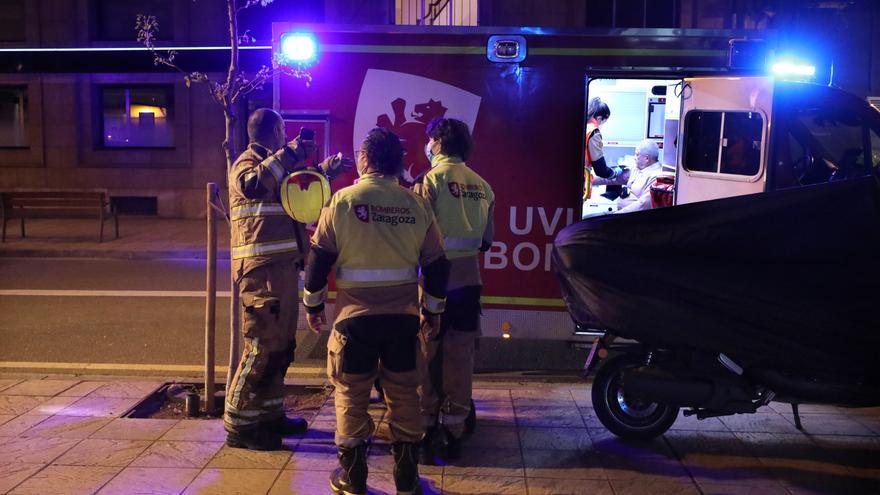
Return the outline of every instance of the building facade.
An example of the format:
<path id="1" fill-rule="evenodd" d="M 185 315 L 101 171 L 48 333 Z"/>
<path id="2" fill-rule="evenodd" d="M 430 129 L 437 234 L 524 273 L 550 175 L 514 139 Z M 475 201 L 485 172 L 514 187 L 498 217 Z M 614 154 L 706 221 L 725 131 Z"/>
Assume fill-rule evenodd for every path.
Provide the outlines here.
<path id="1" fill-rule="evenodd" d="M 228 39 L 226 2 L 222 0 L 5 0 L 0 3 L 0 189 L 107 189 L 121 213 L 195 218 L 205 215 L 205 183 L 225 184 L 225 161 L 221 146 L 224 134 L 223 114 L 204 86 L 187 87 L 179 73 L 152 65 L 152 57 L 136 43 L 135 18 L 140 13 L 155 15 L 159 22 L 159 45 L 179 48 L 178 62 L 188 70 L 201 70 L 221 81 L 228 63 Z M 574 27 L 603 29 L 638 28 L 732 28 L 757 29 L 815 25 L 831 13 L 835 18 L 830 30 L 862 33 L 835 41 L 840 65 L 836 83 L 863 96 L 880 93 L 880 49 L 880 19 L 870 1 L 853 9 L 855 2 L 815 2 L 825 9 L 795 10 L 789 1 L 765 2 L 734 0 L 371 0 L 276 0 L 266 7 L 256 6 L 240 14 L 243 66 L 251 71 L 268 62 L 272 20 L 341 24 L 391 24 Z M 239 107 L 238 143 L 244 142 L 243 121 L 249 109 L 271 105 L 271 88 L 264 88 Z"/>

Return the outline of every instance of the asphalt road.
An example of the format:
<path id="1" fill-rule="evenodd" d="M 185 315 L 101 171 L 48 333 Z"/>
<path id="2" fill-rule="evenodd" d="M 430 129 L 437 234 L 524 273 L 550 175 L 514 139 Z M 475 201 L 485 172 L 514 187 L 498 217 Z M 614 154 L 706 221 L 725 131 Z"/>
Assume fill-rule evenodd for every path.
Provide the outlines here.
<path id="1" fill-rule="evenodd" d="M 204 362 L 205 320 L 205 260 L 131 260 L 52 258 L 0 258 L 0 371 L 23 368 L 36 371 L 63 370 L 115 373 L 190 375 L 200 373 Z M 476 358 L 476 369 L 481 370 L 518 369 L 525 365 L 532 369 L 578 370 L 581 365 L 585 351 L 551 341 L 510 342 L 499 339 L 482 339 Z M 229 343 L 229 266 L 227 261 L 218 266 L 218 294 L 216 317 L 216 366 L 227 366 Z M 295 368 L 301 373 L 323 375 L 327 333 L 318 337 L 304 330 L 298 332 Z"/>
<path id="2" fill-rule="evenodd" d="M 201 365 L 204 361 L 206 263 L 202 260 L 127 260 L 0 258 L 0 362 L 28 362 L 37 370 L 41 363 L 83 363 L 107 363 L 149 365 Z M 218 266 L 218 291 L 224 295 L 217 300 L 216 327 L 216 365 L 226 365 L 228 355 L 229 287 L 227 262 Z"/>

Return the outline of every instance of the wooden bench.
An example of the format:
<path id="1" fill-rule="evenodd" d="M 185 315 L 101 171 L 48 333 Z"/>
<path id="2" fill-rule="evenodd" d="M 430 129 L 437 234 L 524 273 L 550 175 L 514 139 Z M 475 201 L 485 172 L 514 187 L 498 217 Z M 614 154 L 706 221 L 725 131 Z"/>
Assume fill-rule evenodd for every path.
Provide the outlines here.
<path id="1" fill-rule="evenodd" d="M 0 210 L 2 210 L 2 242 L 5 242 L 7 222 L 11 219 L 20 217 L 21 225 L 20 229 L 22 238 L 26 237 L 25 224 L 26 218 L 65 218 L 91 216 L 97 217 L 99 224 L 99 242 L 103 241 L 104 221 L 113 218 L 115 231 L 115 237 L 119 238 L 118 217 L 111 205 L 106 191 L 14 191 L 0 193 Z"/>

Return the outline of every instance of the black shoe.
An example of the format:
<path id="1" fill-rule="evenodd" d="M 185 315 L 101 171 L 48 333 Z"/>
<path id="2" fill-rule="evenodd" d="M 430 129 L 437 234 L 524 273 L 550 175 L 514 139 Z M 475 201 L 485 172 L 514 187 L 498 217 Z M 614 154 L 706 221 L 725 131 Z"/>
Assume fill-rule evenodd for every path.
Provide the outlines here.
<path id="1" fill-rule="evenodd" d="M 392 444 L 392 451 L 394 462 L 393 475 L 397 492 L 397 495 L 421 495 L 422 493 L 417 460 L 419 456 L 419 444 L 407 442 L 396 442 Z"/>
<path id="2" fill-rule="evenodd" d="M 251 450 L 265 451 L 282 450 L 282 437 L 279 433 L 260 427 L 234 432 L 227 432 L 226 445 L 233 448 L 239 448 Z"/>
<path id="3" fill-rule="evenodd" d="M 440 427 L 433 426 L 428 428 L 424 437 L 420 443 L 419 456 L 419 464 L 428 465 L 437 465 L 436 457 L 444 458 L 446 450 L 446 442 L 444 433 Z"/>
<path id="4" fill-rule="evenodd" d="M 353 448 L 338 446 L 338 457 L 340 466 L 331 473 L 330 486 L 334 494 L 341 495 L 367 495 L 367 480 L 368 470 L 366 456 L 366 446 L 363 444 Z"/>
<path id="5" fill-rule="evenodd" d="M 445 452 L 444 459 L 447 461 L 455 461 L 461 458 L 461 439 L 453 436 L 449 431 L 444 428 L 445 440 Z"/>
<path id="6" fill-rule="evenodd" d="M 475 404 L 472 399 L 470 402 L 470 410 L 465 420 L 464 426 L 464 430 L 466 435 L 471 435 L 475 431 L 476 423 L 476 417 Z"/>
<path id="7" fill-rule="evenodd" d="M 297 417 L 289 417 L 283 416 L 277 419 L 263 423 L 264 427 L 269 430 L 277 433 L 284 437 L 303 435 L 308 431 L 308 424 L 303 418 Z"/>

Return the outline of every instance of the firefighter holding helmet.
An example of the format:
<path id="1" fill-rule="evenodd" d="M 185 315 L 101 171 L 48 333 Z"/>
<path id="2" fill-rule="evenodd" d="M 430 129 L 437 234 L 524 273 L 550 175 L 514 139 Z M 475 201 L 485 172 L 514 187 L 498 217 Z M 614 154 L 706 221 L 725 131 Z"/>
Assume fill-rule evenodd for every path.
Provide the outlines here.
<path id="1" fill-rule="evenodd" d="M 423 341 L 420 394 L 422 416 L 428 430 L 421 449 L 421 463 L 433 465 L 435 456 L 453 460 L 460 455 L 460 441 L 466 432 L 474 427 L 475 415 L 472 398 L 472 378 L 476 340 L 480 333 L 480 298 L 482 285 L 479 264 L 479 253 L 491 247 L 493 236 L 494 191 L 486 181 L 465 163 L 471 155 L 473 142 L 468 126 L 460 120 L 441 118 L 430 122 L 427 127 L 428 143 L 425 150 L 432 166 L 415 185 L 414 190 L 426 199 L 434 212 L 444 241 L 445 256 L 450 260 L 450 273 L 447 291 L 447 305 L 442 320 L 440 333 L 434 338 Z"/>
<path id="2" fill-rule="evenodd" d="M 306 168 L 306 160 L 315 155 L 314 142 L 299 137 L 286 144 L 282 116 L 270 109 L 263 108 L 255 111 L 248 120 L 249 145 L 232 166 L 228 179 L 232 226 L 231 233 L 231 252 L 233 276 L 238 281 L 241 306 L 241 331 L 245 343 L 239 367 L 227 389 L 224 422 L 227 433 L 226 444 L 232 447 L 256 450 L 274 450 L 282 448 L 282 437 L 304 433 L 308 426 L 302 418 L 286 418 L 283 407 L 284 378 L 293 358 L 296 345 L 295 334 L 298 316 L 298 270 L 303 262 L 306 236 L 304 226 L 290 218 L 282 205 L 280 196 L 281 184 L 290 173 Z M 335 164 L 338 155 L 321 164 L 326 169 Z"/>
<path id="3" fill-rule="evenodd" d="M 444 255 L 439 232 L 430 208 L 422 198 L 398 183 L 403 167 L 403 147 L 398 137 L 386 129 L 374 128 L 362 143 L 357 159 L 358 183 L 337 192 L 321 214 L 308 256 L 304 298 L 310 328 L 318 333 L 325 323 L 324 302 L 327 296 L 327 279 L 332 266 L 336 265 L 336 318 L 328 343 L 328 377 L 337 390 L 335 402 L 337 425 L 335 436 L 340 466 L 331 475 L 330 485 L 335 494 L 367 494 L 366 442 L 376 427 L 368 413 L 370 393 L 377 375 L 384 389 L 388 411 L 394 461 L 393 473 L 398 495 L 420 493 L 418 470 L 418 449 L 424 430 L 419 410 L 417 360 L 419 331 L 434 335 L 439 328 L 439 316 L 444 310 L 448 263 Z M 422 291 L 419 297 L 419 270 L 422 275 Z"/>

